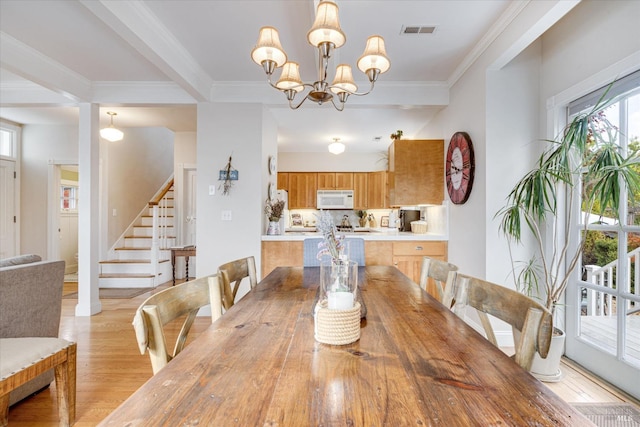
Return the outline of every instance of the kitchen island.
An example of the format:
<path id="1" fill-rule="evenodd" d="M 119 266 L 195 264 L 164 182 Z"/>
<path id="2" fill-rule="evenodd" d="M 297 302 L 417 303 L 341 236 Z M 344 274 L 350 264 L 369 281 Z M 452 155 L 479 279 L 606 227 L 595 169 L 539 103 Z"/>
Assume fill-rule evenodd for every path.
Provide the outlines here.
<path id="1" fill-rule="evenodd" d="M 394 229 L 367 229 L 367 230 L 339 233 L 344 234 L 346 238 L 362 238 L 365 242 L 365 265 L 388 265 L 396 267 L 416 283 L 419 281 L 422 258 L 426 256 L 445 261 L 447 260 L 447 245 L 448 235 L 436 233 L 417 234 L 409 232 L 400 232 Z M 268 235 L 262 236 L 262 278 L 279 266 L 303 266 L 303 240 L 311 238 L 322 238 L 320 233 L 309 231 L 289 231 L 279 235 Z M 427 289 L 431 294 L 436 289 Z"/>

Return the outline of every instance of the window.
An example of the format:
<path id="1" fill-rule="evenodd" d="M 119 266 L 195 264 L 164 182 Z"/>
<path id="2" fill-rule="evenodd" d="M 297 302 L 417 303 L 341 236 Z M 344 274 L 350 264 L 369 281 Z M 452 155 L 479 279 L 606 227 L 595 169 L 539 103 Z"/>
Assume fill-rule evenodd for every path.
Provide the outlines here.
<path id="1" fill-rule="evenodd" d="M 0 156 L 14 159 L 16 158 L 15 137 L 16 132 L 8 129 L 2 128 L 0 131 Z"/>
<path id="2" fill-rule="evenodd" d="M 73 211 L 77 211 L 78 203 L 78 186 L 66 185 L 62 184 L 60 187 L 60 198 L 61 202 L 60 207 L 61 211 L 66 212 Z"/>

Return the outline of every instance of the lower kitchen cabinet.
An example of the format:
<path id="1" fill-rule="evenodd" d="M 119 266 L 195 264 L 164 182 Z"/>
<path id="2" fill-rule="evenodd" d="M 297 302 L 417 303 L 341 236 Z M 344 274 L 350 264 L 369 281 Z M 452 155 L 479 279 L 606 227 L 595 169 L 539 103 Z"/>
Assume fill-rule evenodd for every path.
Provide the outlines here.
<path id="1" fill-rule="evenodd" d="M 379 241 L 365 240 L 365 261 L 367 265 L 387 265 L 385 266 L 393 265 L 393 241 Z"/>
<path id="2" fill-rule="evenodd" d="M 261 248 L 261 264 L 262 278 L 263 278 L 278 266 L 303 266 L 303 241 L 262 241 Z"/>
<path id="3" fill-rule="evenodd" d="M 420 279 L 422 261 L 424 256 L 428 256 L 435 259 L 447 261 L 447 241 L 393 241 L 393 265 L 395 266 L 417 284 Z M 433 296 L 438 297 L 437 291 L 434 283 L 428 283 L 427 292 Z"/>

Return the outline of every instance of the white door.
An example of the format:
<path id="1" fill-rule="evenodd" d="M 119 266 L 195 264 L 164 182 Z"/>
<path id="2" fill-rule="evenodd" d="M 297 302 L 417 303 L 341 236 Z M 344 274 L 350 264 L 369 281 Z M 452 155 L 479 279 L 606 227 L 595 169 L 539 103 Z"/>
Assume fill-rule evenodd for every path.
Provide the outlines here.
<path id="1" fill-rule="evenodd" d="M 16 250 L 16 217 L 15 194 L 16 179 L 15 178 L 15 161 L 1 159 L 0 162 L 0 259 L 17 255 Z"/>
<path id="2" fill-rule="evenodd" d="M 603 378 L 640 399 L 640 308 L 640 213 L 640 201 L 637 194 L 634 200 L 628 200 L 622 193 L 619 225 L 606 212 L 602 214 L 596 210 L 590 212 L 596 220 L 589 220 L 589 233 L 582 260 L 582 277 L 576 277 L 568 288 L 566 309 L 567 313 L 567 356 Z M 604 111 L 604 117 L 619 129 L 618 143 L 626 150 L 634 150 L 640 142 L 640 93 L 639 87 Z M 581 203 L 575 203 L 576 217 L 584 218 Z M 581 233 L 582 225 L 573 232 Z"/>

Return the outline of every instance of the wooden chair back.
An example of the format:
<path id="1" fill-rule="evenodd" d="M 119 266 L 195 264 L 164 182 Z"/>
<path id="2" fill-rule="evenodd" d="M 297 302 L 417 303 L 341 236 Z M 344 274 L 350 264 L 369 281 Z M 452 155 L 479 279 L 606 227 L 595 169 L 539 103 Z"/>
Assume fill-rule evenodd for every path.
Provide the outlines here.
<path id="1" fill-rule="evenodd" d="M 553 329 L 551 313 L 543 305 L 529 297 L 506 287 L 473 277 L 457 273 L 454 282 L 453 289 L 445 292 L 447 299 L 453 294 L 453 310 L 458 316 L 463 316 L 467 305 L 475 308 L 479 314 L 485 313 L 510 324 L 512 328 L 521 332 L 520 340 L 515 343 L 515 361 L 526 370 L 530 370 L 534 355 L 537 351 L 543 359 L 548 354 Z M 495 334 L 487 316 L 479 316 L 488 338 L 493 344 L 497 346 Z"/>
<path id="2" fill-rule="evenodd" d="M 237 292 L 241 283 L 244 278 L 249 278 L 250 289 L 252 289 L 257 285 L 257 281 L 255 261 L 254 256 L 240 259 L 229 262 L 219 266 L 218 273 L 221 282 L 222 294 L 222 304 L 226 311 L 234 305 Z"/>
<path id="3" fill-rule="evenodd" d="M 420 280 L 419 284 L 422 289 L 431 294 L 438 297 L 441 303 L 443 300 L 445 283 L 446 283 L 449 277 L 449 273 L 453 271 L 458 271 L 458 267 L 455 265 L 450 263 L 425 256 L 422 261 Z"/>
<path id="4" fill-rule="evenodd" d="M 189 331 L 200 308 L 211 304 L 212 323 L 222 315 L 222 293 L 218 275 L 212 275 L 196 279 L 164 290 L 150 297 L 139 306 L 134 317 L 133 324 L 141 354 L 148 350 L 152 365 L 154 375 L 174 358 L 184 348 Z M 170 353 L 164 331 L 164 325 L 186 315 L 172 351 Z"/>

